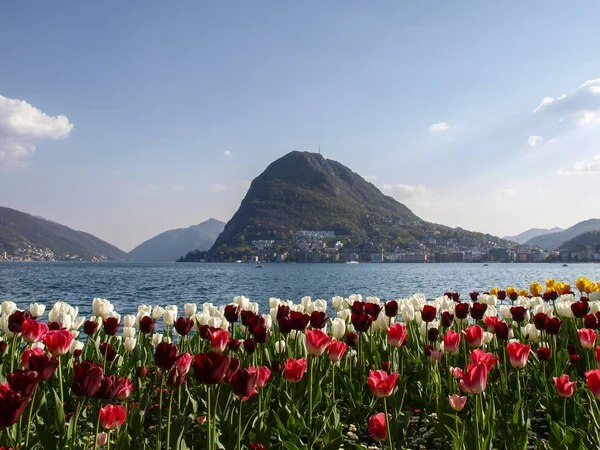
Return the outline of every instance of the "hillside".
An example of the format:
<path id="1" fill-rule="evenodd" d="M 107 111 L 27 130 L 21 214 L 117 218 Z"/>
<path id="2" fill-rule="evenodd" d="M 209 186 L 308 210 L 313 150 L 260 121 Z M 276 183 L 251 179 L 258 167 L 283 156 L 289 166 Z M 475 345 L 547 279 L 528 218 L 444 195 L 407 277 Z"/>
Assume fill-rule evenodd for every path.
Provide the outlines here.
<path id="1" fill-rule="evenodd" d="M 577 223 L 571 227 L 561 232 L 544 235 L 533 238 L 527 241 L 525 245 L 534 246 L 538 246 L 550 250 L 556 250 L 564 243 L 582 234 L 591 231 L 600 231 L 600 219 L 591 219 Z"/>
<path id="2" fill-rule="evenodd" d="M 128 259 L 128 255 L 116 247 L 88 233 L 74 230 L 64 225 L 9 208 L 0 207 L 0 253 L 6 251 L 8 255 L 17 255 L 20 249 L 22 254 L 38 254 L 41 249 L 47 249 L 53 256 L 49 259 L 82 259 L 86 260 L 97 259 L 122 260 Z"/>
<path id="3" fill-rule="evenodd" d="M 523 244 L 529 240 L 537 237 L 553 233 L 557 233 L 565 230 L 559 227 L 555 227 L 551 229 L 546 229 L 532 228 L 514 236 L 506 236 L 502 238 L 519 244 Z"/>
<path id="4" fill-rule="evenodd" d="M 596 250 L 600 247 L 600 231 L 591 231 L 582 234 L 576 237 L 565 242 L 560 246 L 560 250 L 579 251 L 584 250 L 588 246 L 592 246 L 593 249 Z"/>
<path id="5" fill-rule="evenodd" d="M 212 218 L 204 222 L 187 228 L 177 229 L 166 231 L 144 242 L 129 252 L 130 258 L 136 261 L 158 262 L 169 261 L 174 261 L 184 255 L 193 250 L 197 250 L 205 251 L 211 248 L 218 236 L 223 230 L 225 223 Z"/>
<path id="6" fill-rule="evenodd" d="M 207 255 L 239 254 L 238 250 L 249 250 L 252 240 L 273 240 L 285 246 L 289 244 L 298 230 L 322 230 L 333 231 L 335 235 L 345 237 L 348 245 L 370 245 L 374 248 L 392 248 L 405 246 L 410 242 L 428 239 L 456 245 L 476 245 L 502 242 L 498 238 L 426 222 L 417 216 L 408 208 L 391 197 L 385 195 L 374 185 L 338 162 L 326 159 L 319 154 L 304 152 L 292 152 L 270 164 L 264 172 L 254 179 L 238 210 L 227 224 Z M 183 260 L 197 260 L 206 256 L 195 253 Z"/>

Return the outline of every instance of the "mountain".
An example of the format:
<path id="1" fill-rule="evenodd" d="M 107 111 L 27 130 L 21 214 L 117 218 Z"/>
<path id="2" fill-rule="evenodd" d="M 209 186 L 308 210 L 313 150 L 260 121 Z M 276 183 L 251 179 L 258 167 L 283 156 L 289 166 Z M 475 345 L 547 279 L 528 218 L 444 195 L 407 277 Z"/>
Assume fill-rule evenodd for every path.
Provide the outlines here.
<path id="1" fill-rule="evenodd" d="M 5 252 L 9 255 L 16 255 L 20 253 L 24 259 L 38 255 L 42 250 L 45 256 L 40 259 L 81 259 L 86 260 L 97 259 L 124 260 L 128 259 L 128 255 L 116 247 L 88 233 L 74 230 L 58 223 L 5 207 L 0 207 L 0 252 Z"/>
<path id="2" fill-rule="evenodd" d="M 600 231 L 590 231 L 579 235 L 563 243 L 560 247 L 561 250 L 578 251 L 584 250 L 587 246 L 591 246 L 595 250 L 600 247 Z"/>
<path id="3" fill-rule="evenodd" d="M 411 210 L 391 197 L 385 195 L 374 185 L 338 162 L 324 158 L 319 154 L 295 151 L 284 156 L 270 164 L 263 173 L 254 179 L 238 210 L 227 224 L 207 255 L 191 254 L 182 260 L 197 260 L 216 255 L 228 260 L 252 249 L 250 245 L 253 240 L 275 240 L 277 245 L 288 247 L 295 242 L 295 233 L 299 230 L 314 230 L 333 231 L 337 236 L 346 238 L 346 246 L 380 249 L 392 249 L 396 246 L 406 246 L 411 242 L 428 239 L 432 242 L 450 242 L 465 245 L 473 245 L 492 242 L 499 243 L 500 239 L 486 235 L 429 223 L 416 216 Z"/>
<path id="4" fill-rule="evenodd" d="M 571 227 L 561 232 L 548 234 L 530 239 L 524 244 L 531 246 L 538 246 L 550 250 L 556 250 L 564 243 L 584 233 L 591 231 L 600 231 L 600 219 L 590 219 L 578 223 Z"/>
<path id="5" fill-rule="evenodd" d="M 502 238 L 519 244 L 523 244 L 529 240 L 533 238 L 545 235 L 552 233 L 557 233 L 565 230 L 559 227 L 555 227 L 551 229 L 545 229 L 533 228 L 514 236 L 506 236 Z"/>
<path id="6" fill-rule="evenodd" d="M 173 261 L 193 250 L 197 250 L 205 251 L 211 248 L 218 236 L 223 230 L 225 223 L 212 218 L 195 226 L 166 231 L 144 242 L 129 252 L 130 258 L 136 261 L 160 262 L 167 261 Z"/>

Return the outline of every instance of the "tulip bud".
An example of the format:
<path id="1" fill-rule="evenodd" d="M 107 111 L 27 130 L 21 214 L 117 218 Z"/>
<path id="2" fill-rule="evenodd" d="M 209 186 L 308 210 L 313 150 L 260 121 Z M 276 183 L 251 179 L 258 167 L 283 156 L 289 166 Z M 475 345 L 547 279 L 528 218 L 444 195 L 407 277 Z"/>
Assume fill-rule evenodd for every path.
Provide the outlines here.
<path id="1" fill-rule="evenodd" d="M 165 310 L 163 317 L 163 320 L 166 326 L 173 326 L 176 318 L 175 313 L 171 310 Z"/>
<path id="2" fill-rule="evenodd" d="M 163 341 L 163 335 L 158 333 L 154 333 L 152 336 L 151 342 L 154 347 L 155 345 L 155 347 Z"/>
<path id="3" fill-rule="evenodd" d="M 192 303 L 188 303 L 184 304 L 184 313 L 185 313 L 187 317 L 191 317 L 195 314 L 197 309 L 197 305 Z"/>
<path id="4" fill-rule="evenodd" d="M 124 343 L 124 347 L 127 352 L 131 352 L 135 349 L 136 343 L 136 339 L 134 338 L 126 337 Z"/>
<path id="5" fill-rule="evenodd" d="M 32 303 L 31 305 L 30 303 L 30 312 L 32 317 L 35 318 L 41 317 L 44 314 L 46 306 L 45 305 L 36 303 Z"/>
<path id="6" fill-rule="evenodd" d="M 76 351 L 82 351 L 82 350 L 84 346 L 83 342 L 79 341 L 73 340 L 70 347 L 69 351 L 71 354 L 75 354 Z"/>
<path id="7" fill-rule="evenodd" d="M 99 432 L 97 438 L 97 445 L 100 447 L 104 447 L 107 443 L 108 436 L 106 432 Z"/>
<path id="8" fill-rule="evenodd" d="M 389 372 L 390 368 L 390 363 L 387 361 L 382 361 L 381 366 L 382 370 L 386 371 L 384 372 Z"/>
<path id="9" fill-rule="evenodd" d="M 0 355 L 3 355 L 6 350 L 8 346 L 8 343 L 6 341 L 2 340 L 0 340 Z"/>
<path id="10" fill-rule="evenodd" d="M 146 377 L 148 375 L 148 371 L 147 367 L 143 366 L 139 366 L 137 367 L 136 368 L 136 376 L 140 378 Z"/>
<path id="11" fill-rule="evenodd" d="M 281 340 L 275 343 L 275 353 L 280 354 L 285 352 L 286 350 L 286 344 L 284 340 Z"/>
<path id="12" fill-rule="evenodd" d="M 134 315 L 128 314 L 130 315 L 125 315 L 123 318 L 123 326 L 126 327 L 134 327 L 136 323 L 136 316 Z"/>
<path id="13" fill-rule="evenodd" d="M 282 368 L 282 365 L 280 361 L 273 361 L 271 367 L 274 373 L 275 372 L 281 372 Z"/>

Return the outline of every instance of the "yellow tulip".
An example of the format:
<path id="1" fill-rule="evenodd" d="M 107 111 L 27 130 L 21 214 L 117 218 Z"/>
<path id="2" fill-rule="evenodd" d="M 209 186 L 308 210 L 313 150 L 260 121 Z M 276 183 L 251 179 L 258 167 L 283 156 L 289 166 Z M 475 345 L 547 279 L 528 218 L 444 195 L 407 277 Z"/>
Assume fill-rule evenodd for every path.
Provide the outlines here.
<path id="1" fill-rule="evenodd" d="M 499 288 L 495 287 L 493 288 L 489 291 L 490 293 L 490 295 L 497 295 L 497 294 L 499 290 Z"/>
<path id="2" fill-rule="evenodd" d="M 518 292 L 519 297 L 520 296 L 527 297 L 529 293 L 528 292 L 528 291 L 524 289 L 520 289 Z"/>
<path id="3" fill-rule="evenodd" d="M 505 291 L 507 296 L 508 297 L 510 297 L 512 294 L 516 293 L 516 289 L 512 286 L 508 286 Z"/>
<path id="4" fill-rule="evenodd" d="M 557 286 L 556 280 L 552 279 L 548 279 L 547 281 L 546 279 L 546 287 L 551 289 L 552 290 L 556 290 L 556 286 Z"/>
<path id="5" fill-rule="evenodd" d="M 585 277 L 581 277 L 577 279 L 575 283 L 576 287 L 580 292 L 584 292 L 585 288 L 585 287 L 589 282 Z"/>
<path id="6" fill-rule="evenodd" d="M 595 291 L 596 287 L 596 285 L 592 282 L 587 281 L 587 282 L 584 287 L 584 291 L 586 294 L 590 294 L 590 293 Z"/>
<path id="7" fill-rule="evenodd" d="M 542 287 L 540 283 L 534 282 L 530 284 L 530 291 L 532 295 L 532 296 L 537 297 L 541 295 L 542 291 Z"/>
<path id="8" fill-rule="evenodd" d="M 571 289 L 570 285 L 563 282 L 560 282 L 557 287 L 557 291 L 559 295 L 562 295 L 567 293 L 571 291 Z"/>

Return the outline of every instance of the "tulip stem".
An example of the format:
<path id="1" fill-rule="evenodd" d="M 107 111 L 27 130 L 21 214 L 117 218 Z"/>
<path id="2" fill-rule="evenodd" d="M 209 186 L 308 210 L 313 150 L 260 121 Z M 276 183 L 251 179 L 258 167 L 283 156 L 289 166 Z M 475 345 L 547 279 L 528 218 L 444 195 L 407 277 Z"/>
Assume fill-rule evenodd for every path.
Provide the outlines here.
<path id="1" fill-rule="evenodd" d="M 390 428 L 388 411 L 386 398 L 385 397 L 383 398 L 384 404 L 384 411 L 386 422 L 386 426 L 388 438 L 389 446 L 390 450 L 394 449 L 392 441 L 391 432 Z"/>
<path id="2" fill-rule="evenodd" d="M 61 404 L 65 405 L 64 404 L 63 385 L 62 366 L 61 361 L 61 357 L 59 354 L 58 359 L 59 362 L 58 367 L 59 378 L 60 396 Z"/>
<path id="3" fill-rule="evenodd" d="M 157 431 L 156 444 L 156 449 L 160 449 L 161 445 L 161 441 L 162 419 L 162 410 L 164 382 L 164 371 L 162 371 L 161 374 L 161 383 L 159 395 L 159 415 Z"/>
<path id="4" fill-rule="evenodd" d="M 110 450 L 110 435 L 112 430 L 109 429 L 107 435 L 106 450 Z"/>
<path id="5" fill-rule="evenodd" d="M 31 398 L 29 409 L 27 425 L 26 437 L 25 442 L 25 447 L 28 448 L 29 446 L 29 442 L 30 430 L 32 419 L 32 413 L 35 405 L 35 401 L 37 390 L 37 384 L 34 388 Z"/>
<path id="6" fill-rule="evenodd" d="M 477 450 L 480 450 L 480 441 L 479 422 L 479 413 L 480 409 L 481 397 L 480 399 L 481 394 L 476 394 L 475 416 L 476 432 L 476 446 Z"/>
<path id="7" fill-rule="evenodd" d="M 211 440 L 212 430 L 211 417 L 210 386 L 207 386 L 207 416 L 208 434 L 207 439 L 208 437 L 208 446 L 207 446 L 209 450 L 212 450 L 212 438 Z"/>
<path id="8" fill-rule="evenodd" d="M 563 410 L 563 420 L 566 427 L 567 425 L 567 416 L 566 412 L 567 408 L 567 397 L 564 397 Z"/>
<path id="9" fill-rule="evenodd" d="M 240 397 L 239 409 L 238 420 L 238 447 L 237 445 L 238 450 L 242 449 L 241 444 L 242 426 L 241 427 L 242 420 L 241 422 L 242 416 L 242 411 L 243 399 L 244 398 Z"/>
<path id="10" fill-rule="evenodd" d="M 314 361 L 311 360 L 314 359 L 309 356 L 308 358 L 309 370 L 309 409 L 308 413 L 309 421 L 312 417 L 313 405 L 313 385 L 312 387 L 313 381 L 313 369 Z M 309 426 L 310 428 L 310 423 Z"/>
<path id="11" fill-rule="evenodd" d="M 332 395 L 333 403 L 335 403 L 335 363 L 333 363 L 332 366 Z"/>
<path id="12" fill-rule="evenodd" d="M 174 391 L 172 390 L 171 390 L 168 407 L 169 407 L 168 414 L 167 422 L 166 441 L 166 450 L 169 450 L 170 446 L 170 433 L 171 423 L 172 407 L 172 403 Z"/>
<path id="13" fill-rule="evenodd" d="M 98 449 L 98 438 L 100 423 L 101 411 L 101 402 L 99 405 L 98 415 L 95 428 L 94 447 L 94 449 Z"/>
<path id="14" fill-rule="evenodd" d="M 72 448 L 75 448 L 75 444 L 77 433 L 77 427 L 80 414 L 81 408 L 83 402 L 83 398 L 79 398 L 77 404 L 75 416 L 74 415 L 73 421 L 72 436 L 73 434 Z M 31 412 L 30 410 L 29 422 L 31 421 Z M 26 442 L 28 442 L 28 434 L 27 436 Z M 29 424 L 28 425 L 28 432 L 29 434 Z M 35 394 L 35 389 L 34 391 L 34 396 Z M 33 404 L 32 407 L 33 409 Z"/>

